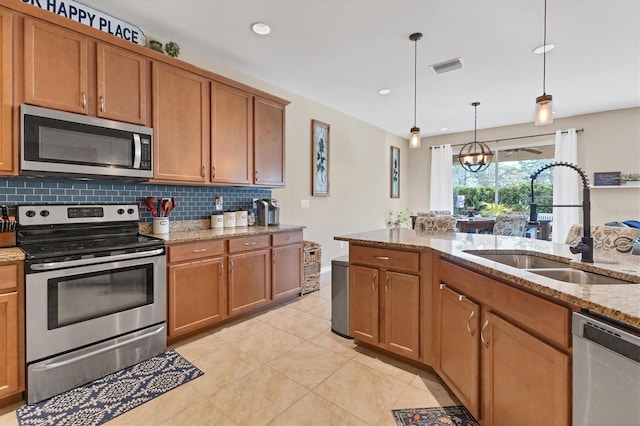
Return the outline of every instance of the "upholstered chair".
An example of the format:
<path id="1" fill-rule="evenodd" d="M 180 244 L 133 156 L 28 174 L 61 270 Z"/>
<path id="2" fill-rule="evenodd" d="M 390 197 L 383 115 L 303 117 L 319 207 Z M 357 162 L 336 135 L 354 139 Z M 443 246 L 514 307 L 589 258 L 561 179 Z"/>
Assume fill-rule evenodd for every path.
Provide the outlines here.
<path id="1" fill-rule="evenodd" d="M 640 230 L 632 228 L 605 226 L 599 226 L 593 225 L 591 228 L 591 235 L 594 241 L 594 250 L 609 251 L 614 251 L 620 253 L 631 253 L 637 239 L 640 238 Z M 581 241 L 583 228 L 582 225 L 574 224 L 571 227 L 565 240 L 565 244 L 574 245 Z"/>
<path id="2" fill-rule="evenodd" d="M 416 218 L 416 222 L 415 227 L 416 231 L 420 231 L 436 233 L 456 233 L 456 218 L 450 216 L 448 217 L 443 216 L 441 217 L 429 217 L 421 216 Z"/>
<path id="3" fill-rule="evenodd" d="M 496 217 L 496 222 L 493 229 L 493 235 L 500 235 L 517 236 L 521 237 L 525 236 L 525 232 L 528 221 L 528 215 L 524 213 L 505 213 Z"/>

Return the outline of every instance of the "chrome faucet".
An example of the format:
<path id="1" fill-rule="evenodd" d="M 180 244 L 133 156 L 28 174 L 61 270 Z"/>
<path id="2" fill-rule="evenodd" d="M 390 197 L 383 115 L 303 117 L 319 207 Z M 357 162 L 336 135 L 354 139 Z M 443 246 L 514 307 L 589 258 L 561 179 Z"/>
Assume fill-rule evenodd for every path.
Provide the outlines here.
<path id="1" fill-rule="evenodd" d="M 571 168 L 579 174 L 582 180 L 583 186 L 583 197 L 582 204 L 572 205 L 549 205 L 541 207 L 582 207 L 583 211 L 583 235 L 580 242 L 576 245 L 569 248 L 572 254 L 581 253 L 581 261 L 587 263 L 593 263 L 593 238 L 591 237 L 590 214 L 590 191 L 588 178 L 585 172 L 579 166 L 566 162 L 556 162 L 545 165 L 531 175 L 531 194 L 530 217 L 530 223 L 537 224 L 537 205 L 534 199 L 534 182 L 540 173 L 547 169 L 559 166 Z"/>

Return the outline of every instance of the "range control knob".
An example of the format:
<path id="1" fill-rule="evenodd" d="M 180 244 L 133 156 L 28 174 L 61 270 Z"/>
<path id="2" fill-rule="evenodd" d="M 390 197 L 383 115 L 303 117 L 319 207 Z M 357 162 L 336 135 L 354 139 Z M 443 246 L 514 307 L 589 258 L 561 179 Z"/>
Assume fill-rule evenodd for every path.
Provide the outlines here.
<path id="1" fill-rule="evenodd" d="M 125 210 L 124 212 L 124 209 L 121 208 L 117 210 L 117 213 L 121 215 L 124 214 Z"/>
<path id="2" fill-rule="evenodd" d="M 49 216 L 50 212 L 47 210 L 43 210 L 40 212 L 40 216 L 45 217 Z"/>
<path id="3" fill-rule="evenodd" d="M 127 211 L 128 214 L 134 214 L 135 212 L 136 211 L 132 208 L 129 208 Z"/>
<path id="4" fill-rule="evenodd" d="M 31 218 L 35 216 L 36 214 L 37 213 L 33 210 L 29 210 L 25 212 L 26 216 Z"/>

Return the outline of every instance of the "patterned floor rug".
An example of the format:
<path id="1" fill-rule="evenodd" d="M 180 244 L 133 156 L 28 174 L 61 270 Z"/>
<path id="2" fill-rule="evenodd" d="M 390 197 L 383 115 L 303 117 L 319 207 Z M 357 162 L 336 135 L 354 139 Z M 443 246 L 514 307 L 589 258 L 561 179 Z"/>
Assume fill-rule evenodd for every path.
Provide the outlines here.
<path id="1" fill-rule="evenodd" d="M 122 414 L 204 374 L 204 373 L 173 350 L 167 352 L 59 395 L 34 405 L 21 407 L 16 411 L 20 426 L 45 425 L 100 425 Z"/>
<path id="2" fill-rule="evenodd" d="M 479 424 L 469 412 L 462 406 L 449 406 L 445 407 L 402 409 L 392 410 L 395 421 L 398 426 L 406 426 L 410 425 L 415 426 L 479 426 Z"/>

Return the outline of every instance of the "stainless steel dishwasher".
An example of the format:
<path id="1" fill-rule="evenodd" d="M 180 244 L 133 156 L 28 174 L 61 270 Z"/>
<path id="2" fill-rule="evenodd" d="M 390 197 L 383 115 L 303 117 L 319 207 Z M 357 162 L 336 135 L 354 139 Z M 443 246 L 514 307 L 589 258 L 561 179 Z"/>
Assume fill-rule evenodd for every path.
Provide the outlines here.
<path id="1" fill-rule="evenodd" d="M 613 425 L 618 426 L 631 425 L 635 426 L 640 425 L 640 330 L 615 324 L 604 319 L 583 313 L 574 313 L 572 323 L 573 339 L 573 426 L 591 425 L 598 426 Z"/>

